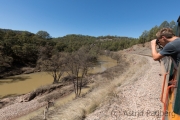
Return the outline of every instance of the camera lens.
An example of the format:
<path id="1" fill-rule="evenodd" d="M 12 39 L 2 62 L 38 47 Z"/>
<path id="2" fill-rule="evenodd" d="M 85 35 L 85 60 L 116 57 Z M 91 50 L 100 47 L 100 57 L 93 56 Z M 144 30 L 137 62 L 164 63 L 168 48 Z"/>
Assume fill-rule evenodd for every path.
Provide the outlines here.
<path id="1" fill-rule="evenodd" d="M 156 40 L 156 44 L 159 44 L 159 40 L 157 38 Z"/>

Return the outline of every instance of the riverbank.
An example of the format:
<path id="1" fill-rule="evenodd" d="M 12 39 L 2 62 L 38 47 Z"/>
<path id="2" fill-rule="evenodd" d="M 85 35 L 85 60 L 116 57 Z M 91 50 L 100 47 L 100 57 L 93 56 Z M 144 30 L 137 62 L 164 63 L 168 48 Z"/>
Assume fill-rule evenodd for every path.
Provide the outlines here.
<path id="1" fill-rule="evenodd" d="M 34 72 L 36 73 L 27 74 L 23 74 L 9 77 L 3 78 L 5 79 L 0 79 L 0 99 L 3 98 L 13 96 L 15 96 L 28 93 L 38 88 L 39 87 L 54 83 L 53 82 L 53 78 L 52 75 L 51 75 L 46 72 Z M 89 68 L 88 74 L 95 74 L 99 72 L 103 72 L 105 70 L 109 68 L 117 65 L 117 62 L 111 58 L 106 56 L 100 56 L 99 55 L 98 60 L 100 64 L 97 64 L 96 66 Z M 68 74 L 65 72 L 62 77 L 62 78 L 66 76 Z M 30 68 L 24 68 L 25 71 Z M 6 89 L 9 88 L 11 89 Z"/>
<path id="2" fill-rule="evenodd" d="M 45 96 L 47 99 L 49 95 L 51 96 L 50 97 L 55 99 L 63 97 L 63 96 L 73 92 L 73 86 L 71 85 L 72 86 L 68 89 L 64 90 L 66 92 L 60 92 L 61 94 L 58 94 L 60 89 L 56 89 L 52 91 L 51 90 L 49 87 L 43 86 L 47 89 L 41 90 L 37 90 L 39 89 L 33 90 L 33 91 L 23 95 L 14 95 L 18 97 L 9 96 L 8 98 L 2 99 L 1 98 L 0 105 L 1 109 L 0 110 L 1 111 L 3 115 L 2 114 L 3 119 L 7 119 L 5 117 L 6 115 L 8 120 L 9 119 L 20 116 L 35 110 L 36 109 L 47 104 L 47 100 L 45 98 L 44 100 Z M 31 83 L 29 81 L 30 78 L 35 78 L 31 75 L 35 76 L 39 75 L 42 72 L 38 73 L 35 73 L 27 75 L 19 76 L 12 77 L 12 80 L 17 79 L 23 79 L 23 80 L 19 82 L 24 84 L 28 82 L 28 83 L 29 84 L 22 85 L 17 88 L 16 86 L 14 91 L 16 91 L 18 89 L 22 90 L 23 89 L 28 87 L 31 86 L 34 88 L 36 86 L 33 84 L 38 84 L 40 79 L 42 81 L 44 81 L 43 84 L 49 80 L 50 80 L 52 84 L 52 76 L 48 75 L 47 73 L 42 75 L 40 75 L 40 77 L 37 77 L 38 79 Z M 100 75 L 101 71 L 104 71 L 110 67 L 115 65 L 117 64 L 115 60 L 110 59 L 109 57 L 102 56 L 98 59 L 102 60 L 101 65 L 96 66 L 88 72 L 92 73 L 88 77 L 87 79 L 91 85 L 94 80 L 94 77 L 95 73 L 99 72 Z M 36 95 L 35 99 L 33 99 L 30 101 L 28 100 L 28 96 L 32 93 Z M 50 91 L 52 92 L 47 92 L 45 93 L 50 93 L 54 92 L 54 96 L 50 95 L 50 94 L 44 94 L 41 92 L 35 92 L 38 91 Z M 43 97 L 44 101 L 44 103 L 38 105 L 38 99 L 42 98 L 40 97 Z M 33 104 L 28 109 L 28 107 L 32 102 Z M 18 111 L 18 113 L 10 113 L 13 112 L 14 111 Z M 33 107 L 32 109 L 33 105 L 37 106 L 34 109 Z M 7 87 L 12 89 L 15 87 Z M 63 84 L 64 86 L 64 87 L 68 85 Z M 16 83 L 20 84 L 17 82 L 13 81 Z M 44 80 L 42 77 L 45 77 Z M 6 79 L 5 82 L 8 82 Z M 24 93 L 26 91 L 24 90 L 23 90 Z M 34 101 L 37 101 L 37 102 L 34 103 Z M 8 110 L 11 111 L 9 113 Z M 29 85 L 26 87 L 24 86 Z M 42 87 L 38 88 L 41 89 Z M 62 93 L 63 95 L 61 95 Z M 21 107 L 22 105 L 22 109 Z M 2 86 L 1 87 L 2 89 Z M 57 94 L 59 95 L 56 95 Z M 18 109 L 20 110 L 17 110 Z"/>
<path id="3" fill-rule="evenodd" d="M 129 81 L 131 80 L 133 75 L 137 73 L 135 72 L 138 71 L 142 73 L 143 74 L 144 69 L 148 64 L 147 60 L 146 58 L 131 54 L 125 54 L 124 53 L 123 58 L 125 58 L 126 64 L 122 64 L 118 66 L 112 68 L 108 72 L 108 70 L 94 77 L 95 81 L 94 80 L 95 86 L 91 90 L 81 97 L 69 102 L 68 103 L 61 106 L 56 106 L 52 109 L 48 111 L 47 115 L 47 119 L 53 120 L 61 118 L 63 120 L 63 119 L 70 120 L 81 120 L 88 116 L 89 114 L 94 112 L 102 103 L 113 96 L 116 96 L 116 92 L 114 92 L 115 88 L 122 85 L 125 81 Z M 43 120 L 43 112 L 42 110 L 40 114 L 35 116 L 31 116 L 31 120 Z"/>
<path id="4" fill-rule="evenodd" d="M 26 101 L 22 100 L 18 101 L 18 99 L 19 98 L 25 98 L 21 96 L 18 97 L 18 98 L 8 98 L 9 100 L 10 101 L 13 99 L 14 99 L 12 104 L 6 106 L 1 109 L 0 110 L 1 119 L 5 120 L 9 120 L 15 118 L 16 118 L 25 114 L 28 112 L 34 111 L 34 110 L 39 108 L 47 104 L 47 101 L 41 101 L 40 104 L 38 99 L 39 99 L 44 96 L 38 96 L 34 99 L 30 101 Z M 125 72 L 125 66 L 128 66 L 128 64 L 124 62 L 122 63 L 124 64 L 120 64 L 117 66 L 100 73 L 98 73 L 94 75 L 88 76 L 88 82 L 87 87 L 90 84 L 94 83 L 95 81 L 97 82 L 95 86 L 101 84 L 98 82 L 103 81 L 103 79 L 109 79 L 109 80 L 115 77 L 120 75 L 121 73 Z M 67 89 L 67 88 L 63 91 L 71 91 L 72 93 L 72 90 L 70 90 L 74 87 L 70 87 L 71 89 Z M 59 93 L 59 90 L 62 90 L 62 88 L 54 91 L 54 92 Z M 6 101 L 0 101 L 4 103 L 6 103 L 8 101 L 6 98 Z M 100 79 L 99 80 L 100 75 L 102 79 Z M 93 88 L 89 90 L 91 91 L 94 87 L 91 87 Z M 33 109 L 33 106 L 37 106 L 35 107 Z M 66 93 L 62 93 L 62 94 L 66 94 L 67 95 Z M 16 112 L 13 111 L 18 111 L 18 113 Z M 27 94 L 23 95 L 26 96 L 26 95 Z M 46 94 L 49 95 L 51 94 Z M 61 95 L 60 97 L 62 97 Z M 32 107 L 29 107 L 30 106 Z"/>

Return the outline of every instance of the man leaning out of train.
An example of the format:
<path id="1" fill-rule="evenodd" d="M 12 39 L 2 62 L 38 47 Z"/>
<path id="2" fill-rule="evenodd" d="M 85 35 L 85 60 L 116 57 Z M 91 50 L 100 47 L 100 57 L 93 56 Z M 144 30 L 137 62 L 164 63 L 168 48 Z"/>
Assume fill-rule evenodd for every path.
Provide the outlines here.
<path id="1" fill-rule="evenodd" d="M 151 43 L 152 56 L 155 61 L 157 61 L 164 57 L 165 56 L 170 56 L 174 64 L 174 67 L 176 70 L 180 60 L 180 38 L 176 36 L 175 35 L 173 32 L 174 31 L 170 28 L 163 28 L 157 32 L 156 35 L 157 39 L 152 40 Z M 159 44 L 164 47 L 163 48 L 161 51 L 157 52 L 156 48 L 157 44 L 157 43 L 161 43 Z"/>

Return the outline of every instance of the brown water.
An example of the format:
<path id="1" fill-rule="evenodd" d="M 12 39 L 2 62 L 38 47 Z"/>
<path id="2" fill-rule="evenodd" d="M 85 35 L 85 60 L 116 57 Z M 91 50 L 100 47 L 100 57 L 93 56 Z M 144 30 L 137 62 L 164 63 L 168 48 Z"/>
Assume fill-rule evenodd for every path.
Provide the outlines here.
<path id="1" fill-rule="evenodd" d="M 37 72 L 39 73 L 26 74 L 18 75 L 10 77 L 8 77 L 4 79 L 0 79 L 0 98 L 4 97 L 5 96 L 17 95 L 24 94 L 36 89 L 37 88 L 44 85 L 50 84 L 54 81 L 53 80 L 52 76 L 51 76 L 45 72 Z M 90 69 L 89 73 L 95 73 L 102 72 L 109 68 L 114 66 L 117 65 L 116 61 L 110 58 L 111 57 L 103 56 L 99 56 L 98 60 L 100 64 Z"/>

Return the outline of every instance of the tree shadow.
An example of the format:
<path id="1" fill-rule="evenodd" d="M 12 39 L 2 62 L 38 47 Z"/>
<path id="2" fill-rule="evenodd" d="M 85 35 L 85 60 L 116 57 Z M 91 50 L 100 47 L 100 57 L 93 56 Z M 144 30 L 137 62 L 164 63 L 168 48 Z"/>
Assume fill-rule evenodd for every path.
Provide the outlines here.
<path id="1" fill-rule="evenodd" d="M 14 104 L 13 103 L 13 102 L 16 98 L 17 94 L 7 94 L 9 95 L 1 96 L 0 97 L 0 109 L 7 106 L 8 105 Z M 3 100 L 4 98 L 8 98 L 8 100 Z"/>
<path id="2" fill-rule="evenodd" d="M 6 98 L 10 97 L 14 97 L 18 95 L 19 94 L 7 94 L 9 95 L 2 96 L 1 94 L 0 99 L 0 100 Z"/>
<path id="3" fill-rule="evenodd" d="M 17 76 L 19 77 L 11 76 L 13 77 L 4 78 L 0 79 L 0 84 L 8 83 L 12 83 L 20 81 L 24 81 L 31 78 L 30 76 Z"/>
<path id="4" fill-rule="evenodd" d="M 86 85 L 82 86 L 82 88 L 90 88 L 90 86 L 89 85 Z"/>
<path id="5" fill-rule="evenodd" d="M 7 103 L 8 102 L 0 102 L 0 109 L 4 107 Z"/>

